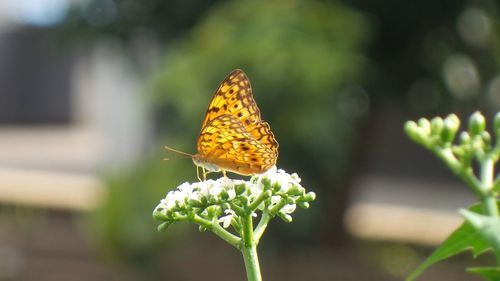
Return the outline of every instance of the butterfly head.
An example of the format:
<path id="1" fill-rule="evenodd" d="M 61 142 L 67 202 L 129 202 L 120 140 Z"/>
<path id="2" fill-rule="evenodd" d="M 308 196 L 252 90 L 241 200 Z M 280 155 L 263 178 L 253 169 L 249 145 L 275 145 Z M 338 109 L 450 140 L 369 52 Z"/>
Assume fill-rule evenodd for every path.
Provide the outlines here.
<path id="1" fill-rule="evenodd" d="M 203 168 L 210 172 L 219 172 L 221 169 L 215 164 L 207 161 L 202 157 L 198 154 L 196 154 L 192 156 L 192 160 L 195 165 Z"/>

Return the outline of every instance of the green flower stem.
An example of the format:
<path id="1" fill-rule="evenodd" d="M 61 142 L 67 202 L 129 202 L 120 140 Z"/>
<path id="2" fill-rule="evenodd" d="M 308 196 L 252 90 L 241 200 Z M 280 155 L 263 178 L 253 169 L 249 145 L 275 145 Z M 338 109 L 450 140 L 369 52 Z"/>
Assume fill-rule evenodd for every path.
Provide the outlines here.
<path id="1" fill-rule="evenodd" d="M 233 202 L 228 203 L 230 204 L 232 210 L 234 210 L 237 214 L 241 214 L 245 211 L 242 210 L 244 209 L 242 208 Z"/>
<path id="2" fill-rule="evenodd" d="M 211 221 L 201 217 L 193 213 L 188 217 L 189 220 L 202 226 L 208 229 L 212 229 L 212 223 Z"/>
<path id="3" fill-rule="evenodd" d="M 254 240 L 253 231 L 253 225 L 252 214 L 250 213 L 241 217 L 243 230 L 243 242 L 240 249 L 243 255 L 247 276 L 247 281 L 262 281 L 259 263 L 257 253 L 257 244 Z"/>
<path id="4" fill-rule="evenodd" d="M 254 243 L 253 245 L 249 246 L 244 246 L 241 250 L 243 254 L 245 267 L 246 268 L 247 276 L 247 280 L 250 281 L 260 281 L 262 280 L 260 272 L 260 268 L 258 258 L 256 246 Z"/>
<path id="5" fill-rule="evenodd" d="M 488 215 L 492 217 L 499 218 L 499 214 L 496 196 L 496 192 L 494 190 L 494 168 L 495 160 L 487 156 L 481 163 L 481 181 L 483 194 L 482 199 L 485 210 Z M 495 251 L 497 265 L 500 265 L 500 253 L 497 251 Z"/>
<path id="6" fill-rule="evenodd" d="M 269 222 L 272 217 L 271 216 L 267 211 L 263 211 L 262 217 L 261 218 L 254 232 L 254 240 L 257 245 L 266 228 Z"/>
<path id="7" fill-rule="evenodd" d="M 471 168 L 470 167 L 466 168 L 463 166 L 461 162 L 457 160 L 450 148 L 435 147 L 433 150 L 435 154 L 443 160 L 451 170 L 469 185 L 477 196 L 483 197 L 484 192 L 482 190 L 482 183 L 478 181 Z"/>
<path id="8" fill-rule="evenodd" d="M 482 190 L 485 191 L 491 190 L 493 184 L 494 162 L 493 160 L 489 158 L 485 158 L 481 163 L 481 176 Z"/>
<path id="9" fill-rule="evenodd" d="M 483 200 L 487 212 L 489 216 L 498 218 L 500 217 L 499 214 L 498 210 L 497 201 L 495 197 L 491 196 L 486 196 Z"/>
<path id="10" fill-rule="evenodd" d="M 254 211 L 261 203 L 272 195 L 272 191 L 268 190 L 267 190 L 263 192 L 256 198 L 256 200 L 250 204 L 249 209 L 252 211 Z"/>
<path id="11" fill-rule="evenodd" d="M 497 141 L 494 147 L 490 153 L 490 158 L 495 162 L 497 161 L 500 155 L 500 141 Z"/>
<path id="12" fill-rule="evenodd" d="M 242 239 L 232 234 L 226 230 L 222 227 L 220 225 L 217 221 L 218 220 L 210 221 L 201 217 L 197 215 L 195 215 L 190 219 L 191 221 L 200 225 L 211 231 L 220 237 L 231 245 L 237 248 L 241 240 Z"/>
<path id="13" fill-rule="evenodd" d="M 232 234 L 226 230 L 215 220 L 212 224 L 212 226 L 211 231 L 233 246 L 237 248 L 238 248 L 239 245 L 242 239 Z"/>
<path id="14" fill-rule="evenodd" d="M 242 236 L 243 242 L 243 246 L 246 247 L 251 246 L 254 244 L 253 237 L 253 222 L 251 213 L 248 214 L 243 216 L 241 216 L 242 223 L 243 237 Z"/>
<path id="15" fill-rule="evenodd" d="M 269 209 L 269 213 L 273 214 L 273 215 L 277 213 L 280 209 L 284 207 L 287 203 L 287 202 L 283 200 L 281 201 L 277 204 L 271 208 Z"/>
<path id="16" fill-rule="evenodd" d="M 495 193 L 493 190 L 494 176 L 494 162 L 492 158 L 487 158 L 482 161 L 481 166 L 481 182 L 483 194 L 482 199 L 486 210 L 489 216 L 500 218 Z"/>

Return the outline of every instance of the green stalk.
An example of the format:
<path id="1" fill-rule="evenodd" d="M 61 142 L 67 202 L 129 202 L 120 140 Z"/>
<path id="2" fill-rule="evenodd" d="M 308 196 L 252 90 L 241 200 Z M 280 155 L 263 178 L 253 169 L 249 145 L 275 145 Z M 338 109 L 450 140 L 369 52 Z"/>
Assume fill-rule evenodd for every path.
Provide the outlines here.
<path id="1" fill-rule="evenodd" d="M 220 237 L 231 245 L 237 248 L 238 248 L 239 243 L 242 239 L 238 237 L 225 230 L 217 221 L 213 221 L 211 231 Z"/>
<path id="2" fill-rule="evenodd" d="M 253 223 L 251 213 L 241 217 L 242 221 L 243 239 L 242 244 L 240 249 L 243 255 L 247 276 L 248 281 L 262 281 L 260 269 L 257 252 L 257 245 L 253 238 Z"/>
<path id="3" fill-rule="evenodd" d="M 485 211 L 490 217 L 499 218 L 499 213 L 495 193 L 493 189 L 494 181 L 494 160 L 490 157 L 486 157 L 481 163 L 481 185 L 483 194 L 482 199 Z M 497 263 L 497 265 L 500 265 L 500 254 L 496 250 L 495 252 Z"/>
<path id="4" fill-rule="evenodd" d="M 260 272 L 260 268 L 258 258 L 257 252 L 256 245 L 253 245 L 249 246 L 244 246 L 242 249 L 243 256 L 244 258 L 244 262 L 247 274 L 247 280 L 250 281 L 260 281 L 262 280 Z"/>
<path id="5" fill-rule="evenodd" d="M 200 225 L 208 229 L 228 243 L 233 246 L 237 248 L 241 240 L 241 238 L 239 238 L 223 228 L 216 220 L 210 221 L 195 214 L 190 218 L 191 221 Z"/>
<path id="6" fill-rule="evenodd" d="M 458 161 L 450 148 L 436 147 L 433 151 L 438 157 L 442 159 L 453 172 L 468 184 L 476 195 L 482 197 L 484 193 L 482 184 L 473 173 L 472 168 L 469 166 L 464 167 L 460 161 Z"/>
<path id="7" fill-rule="evenodd" d="M 493 191 L 494 175 L 494 160 L 488 157 L 481 163 L 481 180 L 482 198 L 487 214 L 492 217 L 499 218 L 499 213 L 496 199 Z"/>
<path id="8" fill-rule="evenodd" d="M 254 237 L 255 243 L 258 243 L 266 228 L 269 222 L 272 217 L 269 215 L 268 211 L 263 211 L 261 219 L 255 229 L 254 233 Z"/>

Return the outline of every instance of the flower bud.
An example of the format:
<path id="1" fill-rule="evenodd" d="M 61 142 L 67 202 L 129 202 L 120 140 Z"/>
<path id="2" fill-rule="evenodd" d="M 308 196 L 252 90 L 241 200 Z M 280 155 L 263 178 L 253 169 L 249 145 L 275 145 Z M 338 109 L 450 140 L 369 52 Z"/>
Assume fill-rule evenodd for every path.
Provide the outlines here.
<path id="1" fill-rule="evenodd" d="M 457 132 L 460 126 L 460 120 L 456 114 L 451 114 L 447 116 L 444 121 L 445 121 L 446 124 L 451 127 Z"/>
<path id="2" fill-rule="evenodd" d="M 221 213 L 220 207 L 216 205 L 211 205 L 206 208 L 208 218 L 209 216 L 210 218 L 219 216 Z"/>
<path id="3" fill-rule="evenodd" d="M 460 125 L 460 122 L 458 118 L 455 114 L 450 114 L 444 121 L 444 125 L 440 135 L 442 141 L 446 143 L 449 143 L 453 141 L 458 130 Z"/>
<path id="4" fill-rule="evenodd" d="M 156 211 L 156 209 L 153 213 L 153 219 L 160 221 L 164 221 L 169 219 L 167 215 L 164 212 L 160 211 Z"/>
<path id="5" fill-rule="evenodd" d="M 277 213 L 280 218 L 284 221 L 288 223 L 292 222 L 292 217 L 288 214 L 281 210 Z"/>
<path id="6" fill-rule="evenodd" d="M 270 179 L 269 179 L 265 177 L 261 179 L 263 180 L 261 181 L 264 187 L 264 189 L 269 190 L 267 189 L 271 189 L 271 183 Z"/>
<path id="7" fill-rule="evenodd" d="M 431 120 L 431 135 L 440 135 L 442 130 L 444 126 L 444 122 L 442 118 L 440 117 L 436 117 Z"/>
<path id="8" fill-rule="evenodd" d="M 277 192 L 281 190 L 281 186 L 279 182 L 274 182 L 271 187 L 272 187 L 272 191 L 275 192 Z"/>
<path id="9" fill-rule="evenodd" d="M 496 133 L 497 137 L 500 136 L 500 112 L 499 112 L 495 115 L 494 120 L 494 132 Z"/>
<path id="10" fill-rule="evenodd" d="M 484 116 L 478 111 L 476 111 L 469 119 L 469 132 L 473 135 L 477 135 L 484 131 L 484 130 L 486 126 L 486 122 Z"/>
<path id="11" fill-rule="evenodd" d="M 171 222 L 164 222 L 160 224 L 157 228 L 157 229 L 159 232 L 163 232 L 167 230 L 166 229 L 171 225 Z"/>
<path id="12" fill-rule="evenodd" d="M 306 209 L 309 208 L 310 204 L 307 202 L 297 202 L 297 205 L 302 208 Z"/>
<path id="13" fill-rule="evenodd" d="M 418 126 L 422 129 L 423 129 L 425 134 L 428 135 L 432 134 L 431 133 L 431 124 L 428 119 L 424 118 L 420 118 L 418 121 Z"/>
<path id="14" fill-rule="evenodd" d="M 462 145 L 466 144 L 470 144 L 471 140 L 470 134 L 467 132 L 464 131 L 460 133 L 460 144 Z"/>
<path id="15" fill-rule="evenodd" d="M 307 201 L 311 201 L 315 200 L 316 196 L 317 195 L 313 192 L 309 192 L 304 196 L 304 200 Z"/>
<path id="16" fill-rule="evenodd" d="M 240 195 L 246 191 L 246 187 L 244 183 L 240 183 L 242 184 L 236 184 L 234 188 L 236 193 L 236 195 Z"/>
<path id="17" fill-rule="evenodd" d="M 485 146 L 487 146 L 489 149 L 491 142 L 491 136 L 489 132 L 485 131 L 484 130 L 481 134 L 481 137 Z"/>
<path id="18" fill-rule="evenodd" d="M 305 189 L 302 187 L 298 185 L 293 185 L 288 189 L 287 194 L 293 196 L 299 196 L 304 194 L 305 193 Z"/>
<path id="19" fill-rule="evenodd" d="M 425 139 L 428 135 L 428 133 L 424 133 L 427 131 L 423 129 L 424 128 L 418 126 L 414 121 L 407 121 L 404 127 L 405 131 L 409 137 L 413 140 L 418 143 L 424 143 Z M 429 126 L 429 130 L 428 130 L 430 133 L 430 123 Z"/>
<path id="20" fill-rule="evenodd" d="M 473 148 L 474 153 L 480 153 L 484 152 L 484 148 L 485 144 L 482 137 L 477 135 L 475 136 L 474 136 L 471 142 L 472 150 Z"/>

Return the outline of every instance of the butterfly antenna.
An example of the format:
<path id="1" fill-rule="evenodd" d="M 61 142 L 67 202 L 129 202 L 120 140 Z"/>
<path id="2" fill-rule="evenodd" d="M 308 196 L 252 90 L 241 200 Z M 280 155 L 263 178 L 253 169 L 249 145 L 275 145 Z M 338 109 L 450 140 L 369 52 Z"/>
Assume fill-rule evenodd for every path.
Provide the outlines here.
<path id="1" fill-rule="evenodd" d="M 166 146 L 163 147 L 166 149 L 172 151 L 179 154 L 191 157 L 193 157 L 193 155 L 182 151 L 177 150 L 173 148 Z M 168 158 L 165 159 L 168 160 Z"/>

